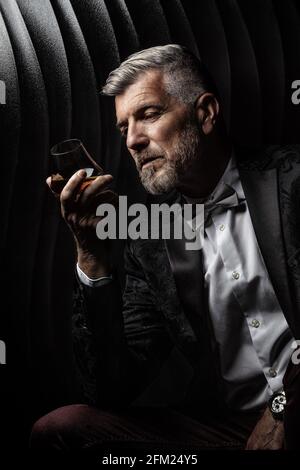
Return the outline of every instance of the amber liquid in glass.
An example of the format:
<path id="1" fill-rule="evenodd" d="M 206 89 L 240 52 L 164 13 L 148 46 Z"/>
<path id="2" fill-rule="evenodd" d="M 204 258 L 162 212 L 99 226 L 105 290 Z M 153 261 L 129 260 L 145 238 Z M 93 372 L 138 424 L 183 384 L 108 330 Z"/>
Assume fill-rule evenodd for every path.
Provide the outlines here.
<path id="1" fill-rule="evenodd" d="M 60 194 L 63 188 L 74 173 L 80 169 L 85 170 L 87 175 L 80 188 L 80 191 L 84 190 L 97 176 L 105 174 L 102 168 L 90 155 L 82 143 L 79 139 L 68 139 L 57 144 L 50 150 L 52 167 L 51 182 L 51 188 L 55 193 Z"/>
<path id="2" fill-rule="evenodd" d="M 68 180 L 63 178 L 59 175 L 52 175 L 51 178 L 51 188 L 55 193 L 60 194 L 62 191 Z M 93 176 L 91 177 L 87 177 L 83 182 L 80 187 L 80 191 L 82 191 L 93 181 L 97 178 L 97 176 Z"/>

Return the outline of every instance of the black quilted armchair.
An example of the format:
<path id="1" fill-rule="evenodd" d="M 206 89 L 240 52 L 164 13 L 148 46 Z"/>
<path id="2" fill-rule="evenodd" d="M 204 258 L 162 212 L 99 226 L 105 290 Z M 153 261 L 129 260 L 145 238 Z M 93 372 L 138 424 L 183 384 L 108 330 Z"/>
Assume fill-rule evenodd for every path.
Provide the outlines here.
<path id="1" fill-rule="evenodd" d="M 90 152 L 115 178 L 117 192 L 128 195 L 131 201 L 143 201 L 145 194 L 138 182 L 135 170 L 122 145 L 115 127 L 113 102 L 99 94 L 107 74 L 132 52 L 146 47 L 174 42 L 186 45 L 205 61 L 219 89 L 228 128 L 234 139 L 241 144 L 280 143 L 294 143 L 299 141 L 300 107 L 291 102 L 291 83 L 300 78 L 300 7 L 296 0 L 32 0 L 0 0 L 0 83 L 5 85 L 5 93 L 0 102 L 1 211 L 0 240 L 1 264 L 1 292 L 0 339 L 6 343 L 6 364 L 0 364 L 0 413 L 6 413 L 9 423 L 17 421 L 20 439 L 26 438 L 26 432 L 35 418 L 51 409 L 78 400 L 78 388 L 74 372 L 70 326 L 74 272 L 74 248 L 70 234 L 60 219 L 57 204 L 46 189 L 45 179 L 49 172 L 48 161 L 49 147 L 61 140 L 76 137 L 82 140 Z M 16 440 L 16 428 L 12 426 L 11 432 Z M 10 436 L 8 427 L 5 436 Z"/>

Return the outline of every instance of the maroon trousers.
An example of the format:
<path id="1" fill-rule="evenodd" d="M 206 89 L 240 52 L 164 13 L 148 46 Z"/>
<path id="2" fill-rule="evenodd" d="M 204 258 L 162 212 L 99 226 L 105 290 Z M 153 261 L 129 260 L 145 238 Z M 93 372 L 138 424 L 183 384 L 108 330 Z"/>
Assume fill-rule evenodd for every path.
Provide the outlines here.
<path id="1" fill-rule="evenodd" d="M 197 450 L 216 449 L 243 449 L 253 429 L 261 414 L 257 412 L 245 413 L 235 413 L 222 417 L 214 417 L 210 410 L 204 409 L 205 415 L 197 416 L 195 412 L 188 413 L 168 408 L 146 408 L 138 407 L 119 412 L 105 411 L 87 405 L 80 404 L 62 407 L 46 415 L 37 421 L 33 428 L 30 441 L 31 448 L 39 449 L 48 448 L 64 450 L 104 448 L 109 446 L 134 447 L 144 450 L 153 448 L 163 450 L 179 450 L 183 448 L 189 448 Z M 284 386 L 287 398 L 287 405 L 285 411 L 285 448 L 289 450 L 298 450 L 300 441 L 299 435 L 300 411 L 300 364 L 294 365 L 290 364 L 284 379 Z"/>
<path id="2" fill-rule="evenodd" d="M 115 412 L 103 411 L 87 405 L 79 404 L 62 407 L 48 414 L 35 423 L 31 435 L 30 444 L 33 449 L 52 449 L 69 451 L 87 449 L 102 449 L 111 447 L 125 449 L 136 448 L 145 451 L 153 449 L 163 451 L 197 450 L 222 449 L 234 450 L 243 449 L 252 430 L 260 417 L 260 413 L 241 413 L 221 418 L 204 417 L 196 419 L 179 411 L 167 408 L 146 408 L 136 407 L 123 412 Z"/>

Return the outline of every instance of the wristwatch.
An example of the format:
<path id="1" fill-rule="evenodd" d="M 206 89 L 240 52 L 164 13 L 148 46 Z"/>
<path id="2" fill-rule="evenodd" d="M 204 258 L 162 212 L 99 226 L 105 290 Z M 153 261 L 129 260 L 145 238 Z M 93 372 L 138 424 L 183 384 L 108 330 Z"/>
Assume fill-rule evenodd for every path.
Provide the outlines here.
<path id="1" fill-rule="evenodd" d="M 284 412 L 284 408 L 286 404 L 286 396 L 284 391 L 278 391 L 273 394 L 269 400 L 268 405 L 274 419 L 279 420 L 283 420 Z"/>

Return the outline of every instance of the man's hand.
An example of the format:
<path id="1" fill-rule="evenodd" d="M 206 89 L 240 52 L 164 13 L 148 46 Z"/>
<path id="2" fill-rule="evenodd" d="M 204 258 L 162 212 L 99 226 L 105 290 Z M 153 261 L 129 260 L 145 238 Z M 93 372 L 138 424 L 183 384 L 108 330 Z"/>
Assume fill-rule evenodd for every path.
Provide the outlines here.
<path id="1" fill-rule="evenodd" d="M 111 182 L 113 178 L 111 175 L 103 175 L 98 177 L 82 190 L 82 184 L 85 180 L 86 174 L 84 170 L 80 170 L 71 177 L 63 189 L 60 195 L 61 211 L 62 215 L 74 236 L 78 253 L 78 262 L 81 269 L 90 277 L 94 278 L 104 276 L 110 274 L 110 240 L 98 240 L 96 233 L 96 226 L 101 218 L 96 216 L 96 209 L 100 203 L 111 203 L 116 205 L 117 201 L 117 195 L 111 191 L 107 190 L 107 187 Z M 47 178 L 47 183 L 51 190 L 51 178 Z"/>
<path id="2" fill-rule="evenodd" d="M 283 448 L 284 440 L 284 429 L 283 422 L 273 418 L 271 411 L 267 408 L 262 416 L 256 425 L 249 438 L 246 446 L 246 450 L 278 450 Z"/>

